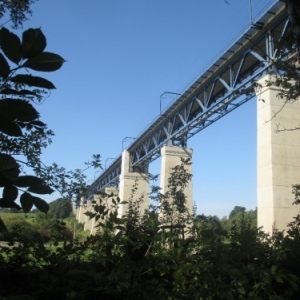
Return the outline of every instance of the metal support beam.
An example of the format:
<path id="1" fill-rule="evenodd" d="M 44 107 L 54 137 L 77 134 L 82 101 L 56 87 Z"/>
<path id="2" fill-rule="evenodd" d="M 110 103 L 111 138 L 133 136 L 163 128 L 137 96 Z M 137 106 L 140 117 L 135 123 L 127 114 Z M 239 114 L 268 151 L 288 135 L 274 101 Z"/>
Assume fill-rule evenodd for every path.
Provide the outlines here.
<path id="1" fill-rule="evenodd" d="M 185 147 L 188 139 L 251 99 L 255 96 L 253 84 L 272 69 L 272 65 L 279 57 L 275 45 L 279 45 L 280 41 L 287 31 L 288 25 L 287 14 L 284 8 L 284 3 L 279 1 L 267 8 L 265 13 L 254 23 L 260 26 L 250 26 L 217 60 L 212 63 L 210 68 L 203 72 L 183 94 L 168 92 L 163 93 L 160 97 L 160 115 L 128 148 L 132 162 L 132 167 L 142 166 L 146 163 L 149 164 L 160 156 L 160 149 L 166 145 L 171 145 Z M 121 156 L 89 187 L 89 198 L 94 193 L 112 184 L 117 184 L 121 168 Z M 162 115 L 161 101 L 166 94 L 178 95 L 177 100 L 168 107 Z M 263 23 L 267 31 L 259 28 Z"/>

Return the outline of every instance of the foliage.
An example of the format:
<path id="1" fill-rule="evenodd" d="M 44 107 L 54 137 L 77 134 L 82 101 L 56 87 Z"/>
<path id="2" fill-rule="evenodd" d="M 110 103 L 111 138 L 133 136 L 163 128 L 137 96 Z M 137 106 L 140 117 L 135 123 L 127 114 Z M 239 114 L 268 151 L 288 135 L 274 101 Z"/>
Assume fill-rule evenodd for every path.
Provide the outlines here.
<path id="1" fill-rule="evenodd" d="M 63 221 L 55 217 L 50 211 L 47 215 L 38 212 L 36 213 L 23 214 L 17 213 L 1 213 L 0 217 L 5 224 L 7 231 L 0 231 L 0 241 L 9 241 L 17 230 L 19 237 L 26 238 L 39 239 L 44 242 L 55 244 L 67 241 L 72 241 L 73 239 L 74 231 L 76 231 L 76 238 L 82 242 L 89 234 L 89 232 L 83 230 L 83 224 L 78 223 L 74 216 L 67 218 Z"/>
<path id="2" fill-rule="evenodd" d="M 158 200 L 159 220 L 161 224 L 175 228 L 187 225 L 188 221 L 190 217 L 190 212 L 186 208 L 186 196 L 184 192 L 192 177 L 185 168 L 186 165 L 191 165 L 190 159 L 185 159 L 181 158 L 182 164 L 174 167 L 168 179 L 167 190 L 166 194 L 159 194 Z"/>
<path id="3" fill-rule="evenodd" d="M 243 223 L 247 223 L 252 229 L 257 229 L 257 209 L 247 211 L 245 207 L 239 206 L 235 206 L 227 218 L 226 216 L 220 219 L 216 216 L 212 216 L 198 215 L 195 218 L 195 227 L 200 228 L 204 227 L 208 228 L 214 232 L 214 234 L 220 234 L 225 231 L 229 231 L 231 227 L 235 224 L 234 226 L 240 227 Z"/>
<path id="4" fill-rule="evenodd" d="M 213 217 L 197 216 L 191 226 L 189 236 L 184 238 L 173 231 L 161 232 L 162 219 L 155 209 L 142 214 L 138 203 L 130 205 L 130 198 L 128 203 L 129 211 L 125 217 L 118 220 L 116 212 L 121 200 L 111 195 L 104 195 L 90 215 L 99 219 L 99 233 L 95 236 L 91 236 L 81 243 L 66 243 L 56 248 L 48 248 L 39 242 L 15 236 L 14 240 L 19 244 L 11 244 L 11 248 L 0 247 L 0 270 L 3 280 L 0 281 L 0 297 L 8 299 L 15 297 L 33 299 L 207 299 L 299 299 L 300 269 L 300 215 L 290 224 L 285 235 L 281 232 L 275 232 L 271 237 L 251 226 L 247 220 L 233 221 L 229 230 L 223 230 L 218 219 Z M 300 186 L 294 186 L 295 202 L 299 202 Z M 179 180 L 181 168 L 176 168 L 172 175 L 174 179 Z M 183 176 L 180 185 L 184 185 L 187 177 Z M 179 217 L 184 222 L 189 221 Z"/>
<path id="5" fill-rule="evenodd" d="M 25 175 L 20 175 L 21 172 L 19 163 L 29 167 L 35 168 L 40 167 L 39 155 L 41 154 L 41 148 L 45 146 L 45 141 L 52 133 L 47 131 L 47 126 L 39 120 L 39 114 L 35 109 L 31 103 L 40 100 L 45 89 L 51 89 L 55 86 L 49 81 L 40 77 L 30 75 L 22 72 L 29 69 L 40 71 L 54 71 L 59 69 L 62 65 L 64 61 L 59 55 L 49 52 L 44 51 L 46 46 L 46 38 L 40 29 L 30 29 L 23 32 L 22 40 L 17 36 L 4 27 L 0 28 L 0 44 L 2 53 L 0 53 L 0 92 L 1 96 L 0 105 L 0 138 L 1 142 L 0 151 L 0 184 L 3 188 L 3 195 L 0 201 L 0 207 L 21 209 L 21 208 L 15 201 L 19 195 L 22 208 L 26 212 L 30 211 L 33 205 L 43 212 L 47 212 L 49 208 L 47 203 L 40 198 L 31 194 L 48 194 L 53 192 L 53 189 L 49 187 L 43 179 L 35 176 Z M 16 160 L 13 156 L 23 156 L 25 161 Z"/>
<path id="6" fill-rule="evenodd" d="M 1 18 L 7 13 L 9 14 L 10 20 L 8 20 L 12 22 L 12 27 L 16 29 L 21 26 L 22 26 L 24 22 L 24 21 L 28 20 L 27 15 L 32 15 L 32 11 L 30 7 L 30 5 L 34 4 L 34 3 L 39 0 L 1 0 L 0 3 L 0 18 Z"/>
<path id="7" fill-rule="evenodd" d="M 13 213 L 4 213 L 6 214 L 1 214 L 1 219 L 5 222 L 5 226 L 7 230 L 0 231 L 0 239 L 1 241 L 5 241 L 9 240 L 12 235 L 12 232 L 17 231 L 18 231 L 19 235 L 23 236 L 27 236 L 29 238 L 34 238 L 38 236 L 39 234 L 35 225 L 31 223 L 26 219 L 25 219 L 23 214 Z"/>
<path id="8" fill-rule="evenodd" d="M 68 200 L 63 198 L 59 198 L 49 203 L 50 208 L 49 210 L 56 218 L 61 219 L 69 218 L 72 212 L 72 206 L 71 201 Z"/>
<path id="9" fill-rule="evenodd" d="M 50 248 L 46 246 L 41 238 L 29 238 L 20 231 L 24 225 L 18 227 L 12 233 L 8 245 L 0 247 L 0 297 L 6 299 L 174 299 L 299 299 L 300 269 L 300 215 L 296 216 L 294 221 L 289 224 L 286 233 L 275 231 L 272 236 L 268 236 L 255 227 L 244 208 L 235 207 L 228 221 L 230 225 L 226 230 L 216 217 L 198 216 L 194 219 L 185 208 L 186 198 L 183 191 L 191 177 L 185 170 L 184 165 L 190 161 L 183 161 L 183 164 L 174 168 L 169 183 L 169 192 L 163 195 L 156 188 L 152 197 L 158 202 L 151 209 L 143 214 L 140 210 L 141 199 L 135 202 L 128 198 L 128 212 L 121 220 L 117 216 L 118 207 L 122 204 L 119 198 L 109 195 L 100 198 L 100 203 L 95 204 L 94 211 L 86 214 L 98 221 L 98 235 L 89 237 L 83 242 L 71 241 L 62 236 L 57 236 L 63 231 L 64 225 L 51 214 L 38 214 L 36 224 L 43 230 L 52 230 L 55 242 L 64 238 L 64 243 L 58 247 Z M 31 195 L 32 191 L 31 187 L 41 184 L 39 180 L 45 180 L 45 185 L 50 183 L 66 192 L 71 181 L 71 194 L 82 186 L 72 183 L 75 175 L 77 182 L 83 180 L 82 172 L 69 173 L 56 165 L 51 169 L 39 164 L 39 150 L 34 150 L 23 153 L 27 160 L 26 164 L 32 168 L 37 176 L 22 179 L 20 187 L 16 183 L 19 178 L 19 167 L 12 156 L 14 151 L 23 151 L 22 136 L 28 134 L 23 144 L 42 146 L 41 141 L 47 143 L 47 133 L 43 136 L 39 136 L 39 132 L 47 130 L 44 124 L 31 122 L 39 121 L 37 114 L 31 108 L 27 111 L 34 119 L 22 119 L 23 106 L 15 118 L 10 120 L 10 126 L 2 126 L 2 146 L 7 148 L 0 166 L 0 178 L 5 186 L 12 182 L 5 192 L 5 197 L 15 196 L 17 190 L 11 187 L 29 188 L 22 193 Z M 36 81 L 36 77 L 32 78 L 17 77 L 21 82 L 8 81 L 7 69 L 2 60 L 1 76 L 3 83 L 1 92 L 5 87 L 15 91 L 10 95 L 14 99 L 23 101 L 28 109 L 35 98 L 38 102 L 42 87 L 38 86 L 37 92 L 30 88 L 31 80 Z M 17 70 L 31 57 L 20 63 L 14 52 L 8 56 L 1 48 L 7 58 L 13 62 L 17 61 Z M 300 202 L 300 185 L 294 186 L 295 204 Z M 17 125 L 22 134 L 14 140 L 10 132 L 17 132 Z M 24 195 L 23 204 L 25 210 L 29 209 L 29 200 Z M 35 60 L 27 68 L 38 69 Z M 38 135 L 28 138 L 34 131 Z M 18 94 L 26 88 L 29 92 Z"/>
<path id="10" fill-rule="evenodd" d="M 244 207 L 239 206 L 235 206 L 233 210 L 231 211 L 229 215 L 229 219 L 231 220 L 236 217 L 236 216 L 240 214 L 244 214 L 246 210 L 246 208 Z"/>
<path id="11" fill-rule="evenodd" d="M 84 230 L 84 224 L 78 222 L 76 219 L 75 215 L 72 214 L 69 218 L 63 220 L 66 224 L 66 227 L 71 231 L 73 232 L 73 243 L 75 239 L 76 241 L 77 242 L 84 242 L 87 237 L 90 236 L 90 232 L 88 230 Z"/>
<path id="12" fill-rule="evenodd" d="M 36 224 L 38 228 L 38 231 L 43 238 L 46 242 L 50 242 L 54 244 L 58 244 L 58 242 L 63 241 L 71 241 L 73 237 L 73 233 L 70 229 L 66 227 L 66 223 L 59 219 L 55 217 L 55 215 L 50 212 L 46 215 L 39 212 L 36 217 Z"/>
<path id="13" fill-rule="evenodd" d="M 48 91 L 55 88 L 53 83 L 39 76 L 28 74 L 28 69 L 35 71 L 50 72 L 58 70 L 65 61 L 62 57 L 54 53 L 45 51 L 46 45 L 46 38 L 40 29 L 29 29 L 24 31 L 21 39 L 3 26 L 0 30 L 0 44 L 1 48 L 0 57 L 0 154 L 0 185 L 3 189 L 3 194 L 0 200 L 0 207 L 22 209 L 28 213 L 34 206 L 44 213 L 49 210 L 48 204 L 42 199 L 31 194 L 42 195 L 52 193 L 54 188 L 60 192 L 65 198 L 74 199 L 78 194 L 83 193 L 86 187 L 85 178 L 81 170 L 68 171 L 54 163 L 53 165 L 48 167 L 43 164 L 40 158 L 43 148 L 47 147 L 51 141 L 52 131 L 47 129 L 47 125 L 40 120 L 39 114 L 31 103 L 40 102 Z M 92 162 L 86 163 L 88 167 L 101 167 L 100 160 L 100 155 L 94 155 Z M 30 168 L 35 175 L 28 175 L 24 172 Z M 20 196 L 21 207 L 14 201 Z"/>
<path id="14" fill-rule="evenodd" d="M 46 79 L 29 72 L 51 72 L 60 69 L 64 62 L 63 58 L 59 55 L 45 50 L 47 45 L 46 38 L 40 29 L 30 29 L 23 31 L 21 39 L 4 27 L 0 25 L 0 187 L 4 187 L 0 203 L 0 207 L 20 210 L 22 208 L 24 212 L 28 212 L 32 209 L 33 205 L 42 212 L 47 212 L 49 208 L 48 204 L 42 199 L 34 194 L 41 195 L 53 193 L 53 188 L 59 191 L 61 195 L 67 199 L 72 200 L 86 190 L 85 177 L 80 169 L 73 171 L 68 171 L 54 163 L 50 166 L 45 166 L 40 158 L 43 150 L 51 143 L 51 138 L 54 134 L 40 119 L 40 115 L 32 104 L 41 102 L 55 87 L 53 83 Z M 0 19 L 9 13 L 13 28 L 19 28 L 32 12 L 30 6 L 37 0 L 2 0 L 0 4 Z M 100 155 L 94 155 L 91 162 L 86 163 L 87 167 L 101 167 L 100 160 Z M 19 197 L 21 206 L 15 202 Z M 28 171 L 34 175 L 27 175 Z M 0 222 L 0 227 L 4 225 Z"/>
<path id="15" fill-rule="evenodd" d="M 244 207 L 239 206 L 235 206 L 233 210 L 230 213 L 228 219 L 230 227 L 233 222 L 237 223 L 242 224 L 243 221 L 248 223 L 251 228 L 256 228 L 257 226 L 257 208 L 254 210 L 252 210 L 246 211 L 246 208 Z"/>

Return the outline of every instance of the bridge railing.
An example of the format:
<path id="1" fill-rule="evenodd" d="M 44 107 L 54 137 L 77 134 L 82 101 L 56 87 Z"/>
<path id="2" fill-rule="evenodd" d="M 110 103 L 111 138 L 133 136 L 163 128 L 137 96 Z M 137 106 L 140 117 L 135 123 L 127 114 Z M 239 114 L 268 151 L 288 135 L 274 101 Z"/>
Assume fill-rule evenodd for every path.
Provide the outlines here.
<path id="1" fill-rule="evenodd" d="M 195 81 L 211 67 L 226 51 L 228 49 L 238 40 L 242 37 L 247 30 L 251 24 L 249 23 L 244 26 L 227 42 L 225 46 L 214 55 L 210 62 L 201 67 L 201 71 L 197 73 L 190 82 L 190 83 L 184 86 L 179 92 L 181 95 L 191 87 Z M 166 111 L 181 97 L 177 96 L 169 104 L 165 106 L 161 113 L 157 115 L 145 126 L 143 128 L 137 135 L 137 139 L 128 144 L 128 149 L 134 144 L 135 144 L 139 137 L 141 137 L 146 130 L 152 125 L 154 125 L 159 118 L 163 116 Z M 274 5 L 280 6 L 284 6 L 284 3 L 282 1 L 274 0 L 269 3 L 265 4 L 259 11 L 254 14 L 253 19 L 256 21 L 253 21 L 253 25 L 260 21 L 266 12 L 274 7 Z"/>
<path id="2" fill-rule="evenodd" d="M 260 31 L 256 28 L 252 29 L 248 27 L 248 31 L 247 29 L 237 35 L 228 43 L 230 46 L 219 52 L 220 54 L 214 58 L 213 63 L 209 64 L 207 68 L 203 68 L 203 71 L 200 76 L 197 76 L 195 81 L 185 89 L 183 93 L 164 110 L 162 115 L 160 115 L 153 120 L 141 133 L 136 140 L 135 140 L 126 148 L 130 151 L 135 151 L 134 149 L 145 146 L 143 142 L 152 135 L 153 130 L 158 126 L 161 127 L 165 123 L 166 114 L 170 113 L 169 119 L 174 115 L 174 111 L 178 113 L 183 104 L 181 100 L 190 101 L 195 93 L 194 91 L 199 89 L 199 85 L 197 81 L 198 79 L 200 82 L 200 86 L 203 86 L 202 79 L 207 77 L 206 73 L 215 73 L 216 68 L 215 65 L 219 65 L 222 69 L 223 61 L 221 64 L 220 61 L 224 56 L 226 59 L 232 60 L 231 55 L 232 55 L 230 50 L 234 50 L 233 54 L 240 46 L 235 45 L 239 42 L 243 40 L 246 33 L 254 34 Z M 88 193 L 91 194 L 98 190 L 108 186 L 110 182 L 115 181 L 121 171 L 121 155 L 113 162 L 111 166 L 100 175 L 91 186 Z M 279 11 L 285 5 L 280 1 L 273 1 L 276 2 L 268 6 L 267 10 L 275 9 L 273 11 Z M 261 21 L 268 20 L 269 16 L 267 11 L 257 19 L 256 23 Z M 184 124 L 184 130 L 191 130 L 188 128 L 192 128 L 191 123 Z M 205 109 L 214 109 L 213 105 L 209 104 Z M 155 148 L 155 157 L 158 157 L 158 150 Z M 161 147 L 161 143 L 157 139 L 158 147 Z M 241 104 L 233 104 L 234 108 Z M 154 154 L 153 150 L 151 150 L 148 154 Z M 223 103 L 227 105 L 227 101 Z M 237 84 L 235 88 L 239 87 Z M 255 27 L 255 22 L 253 26 Z M 221 72 L 225 72 L 221 70 Z M 146 159 L 146 157 L 142 159 Z M 149 161 L 155 160 L 153 159 Z"/>

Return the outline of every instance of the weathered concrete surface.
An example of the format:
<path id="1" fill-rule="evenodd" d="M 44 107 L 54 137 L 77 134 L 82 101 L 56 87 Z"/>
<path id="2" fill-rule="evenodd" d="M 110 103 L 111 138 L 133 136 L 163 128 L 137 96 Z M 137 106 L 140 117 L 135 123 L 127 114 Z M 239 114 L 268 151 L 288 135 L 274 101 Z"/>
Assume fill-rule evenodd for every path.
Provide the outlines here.
<path id="1" fill-rule="evenodd" d="M 95 203 L 99 205 L 101 200 L 101 204 L 106 206 L 107 209 L 111 210 L 113 205 L 112 200 L 112 199 L 117 197 L 119 192 L 117 188 L 113 187 L 108 187 L 106 188 L 105 189 L 105 194 L 108 196 L 105 196 L 95 195 L 94 199 Z M 91 218 L 91 227 L 86 229 L 89 229 L 91 234 L 92 235 L 96 234 L 97 231 L 99 227 L 96 227 L 98 223 L 96 222 L 94 217 L 92 220 Z M 100 220 L 97 222 L 101 222 L 101 220 Z"/>
<path id="2" fill-rule="evenodd" d="M 97 223 L 95 222 L 95 218 L 90 219 L 89 217 L 84 214 L 88 211 L 93 212 L 93 205 L 97 204 L 99 205 L 101 200 L 101 204 L 105 204 L 107 208 L 111 208 L 113 204 L 112 203 L 112 197 L 116 198 L 117 197 L 119 192 L 117 188 L 113 187 L 108 187 L 106 188 L 105 189 L 105 193 L 109 196 L 95 195 L 94 196 L 94 202 L 90 201 L 84 201 L 84 199 L 81 199 L 80 205 L 76 212 L 76 217 L 77 221 L 84 224 L 84 230 L 88 230 L 92 233 L 90 234 L 95 234 L 98 228 L 97 226 L 96 228 Z M 113 197 L 110 196 L 113 195 Z"/>
<path id="3" fill-rule="evenodd" d="M 140 212 L 142 213 L 149 208 L 149 181 L 148 174 L 136 172 L 131 172 L 130 167 L 131 169 L 131 164 L 130 159 L 129 152 L 125 150 L 122 154 L 122 162 L 120 179 L 119 190 L 119 196 L 121 201 L 135 201 L 138 199 L 143 199 L 143 202 L 141 203 Z M 128 204 L 123 204 L 125 205 L 120 205 L 118 212 L 118 216 L 121 217 L 125 214 L 128 208 Z"/>
<path id="4" fill-rule="evenodd" d="M 287 104 L 283 107 L 284 101 L 276 96 L 279 91 L 276 87 L 263 87 L 257 94 L 258 101 L 257 106 L 257 196 L 258 218 L 258 226 L 262 226 L 264 231 L 271 233 L 274 225 L 282 231 L 298 212 L 299 208 L 293 205 L 294 197 L 291 186 L 300 182 L 300 130 L 290 131 L 276 132 L 277 129 L 290 128 L 298 127 L 300 122 L 300 101 Z M 269 74 L 257 82 L 264 86 L 266 81 L 271 79 Z M 274 116 L 278 111 L 278 115 Z"/>
<path id="5" fill-rule="evenodd" d="M 76 218 L 79 223 L 84 223 L 85 217 L 84 213 L 86 212 L 86 206 L 84 198 L 83 197 L 80 199 L 80 203 L 79 206 L 76 211 Z"/>
<path id="6" fill-rule="evenodd" d="M 84 230 L 88 230 L 92 231 L 92 229 L 94 225 L 94 219 L 90 219 L 87 215 L 85 215 L 82 217 L 84 225 Z M 87 201 L 83 206 L 83 210 L 82 208 L 83 213 L 88 211 L 89 212 L 93 211 L 93 205 L 92 201 Z M 94 202 L 97 198 L 97 197 L 95 194 L 94 198 Z"/>
<path id="7" fill-rule="evenodd" d="M 164 146 L 161 150 L 161 164 L 160 183 L 161 193 L 164 194 L 168 191 L 168 180 L 173 172 L 172 168 L 176 166 L 181 165 L 181 158 L 185 159 L 189 158 L 192 159 L 193 150 L 189 148 L 184 148 L 173 146 Z M 184 191 L 187 200 L 186 207 L 191 215 L 192 214 L 193 208 L 193 190 L 192 179 L 188 184 Z M 188 173 L 192 174 L 192 165 L 184 166 Z"/>
<path id="8" fill-rule="evenodd" d="M 148 174 L 136 172 L 131 172 L 131 164 L 129 155 L 128 151 L 123 151 L 122 156 L 122 163 L 120 179 L 119 190 L 113 187 L 109 187 L 104 190 L 107 195 L 113 194 L 116 198 L 118 195 L 121 201 L 136 201 L 140 199 L 144 200 L 141 202 L 140 211 L 142 213 L 149 208 L 149 187 Z M 95 219 L 89 219 L 89 217 L 85 215 L 85 212 L 93 210 L 91 201 L 84 202 L 82 198 L 79 209 L 78 208 L 76 212 L 76 218 L 79 222 L 84 223 L 84 230 L 90 230 L 91 234 L 95 234 L 97 229 L 95 223 Z M 99 194 L 94 196 L 94 201 L 99 204 L 101 199 L 103 204 L 103 200 L 107 207 L 112 207 L 112 197 L 100 198 Z M 118 217 L 122 217 L 126 212 L 128 208 L 128 204 L 119 205 L 118 213 Z"/>

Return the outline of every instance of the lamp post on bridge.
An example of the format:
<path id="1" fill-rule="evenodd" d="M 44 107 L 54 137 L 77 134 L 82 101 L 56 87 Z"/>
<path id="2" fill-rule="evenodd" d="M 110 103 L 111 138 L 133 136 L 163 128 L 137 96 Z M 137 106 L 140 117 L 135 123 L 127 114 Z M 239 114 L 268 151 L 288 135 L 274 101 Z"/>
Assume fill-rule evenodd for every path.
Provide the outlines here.
<path id="1" fill-rule="evenodd" d="M 124 147 L 124 143 L 129 140 L 132 139 L 132 140 L 136 140 L 136 138 L 132 137 L 125 137 L 122 141 L 122 152 L 123 154 Z"/>
<path id="2" fill-rule="evenodd" d="M 250 12 L 250 25 L 254 24 L 253 23 L 252 7 L 252 0 L 249 0 Z"/>
<path id="3" fill-rule="evenodd" d="M 107 168 L 107 161 L 109 160 L 113 160 L 117 158 L 107 158 L 105 161 L 105 171 Z"/>
<path id="4" fill-rule="evenodd" d="M 94 174 L 94 180 L 95 182 L 96 174 L 101 172 L 100 169 L 98 172 L 97 170 Z"/>
<path id="5" fill-rule="evenodd" d="M 163 93 L 160 95 L 160 117 L 162 114 L 162 109 L 161 105 L 162 103 L 162 99 L 164 99 L 168 97 L 168 95 L 174 95 L 181 96 L 181 94 L 173 92 L 169 92 L 167 91 Z"/>

